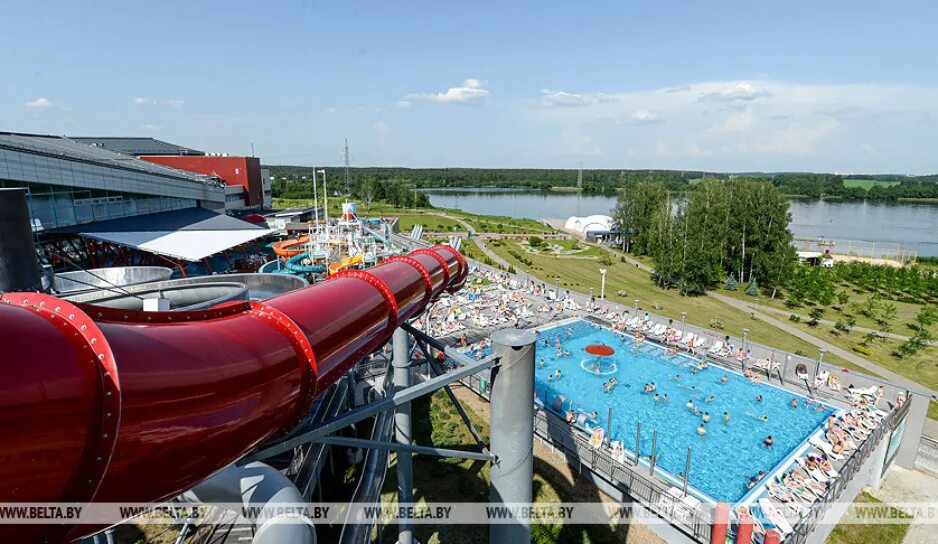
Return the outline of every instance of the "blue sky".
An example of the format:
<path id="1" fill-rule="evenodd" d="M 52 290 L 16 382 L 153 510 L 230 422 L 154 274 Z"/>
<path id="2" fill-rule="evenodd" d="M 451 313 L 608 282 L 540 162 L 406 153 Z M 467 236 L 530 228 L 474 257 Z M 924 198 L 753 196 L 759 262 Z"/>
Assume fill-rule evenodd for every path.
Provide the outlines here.
<path id="1" fill-rule="evenodd" d="M 77 135 L 148 135 L 209 151 L 248 153 L 252 142 L 265 163 L 339 164 L 343 137 L 349 138 L 353 165 L 531 167 L 674 168 L 730 171 L 787 170 L 938 173 L 938 4 L 895 2 L 409 2 L 180 2 L 9 2 L 0 18 L 0 130 Z"/>

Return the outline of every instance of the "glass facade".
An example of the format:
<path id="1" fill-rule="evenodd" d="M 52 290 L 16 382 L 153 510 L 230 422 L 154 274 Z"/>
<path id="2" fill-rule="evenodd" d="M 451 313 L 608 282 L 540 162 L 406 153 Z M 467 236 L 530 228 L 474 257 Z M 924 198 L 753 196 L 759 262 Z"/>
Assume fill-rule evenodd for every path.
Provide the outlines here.
<path id="1" fill-rule="evenodd" d="M 13 182 L 0 179 L 0 188 L 10 188 L 23 187 L 27 188 L 27 199 L 34 230 L 42 230 L 138 215 L 193 207 L 197 205 L 197 200 L 166 196 L 146 195 L 103 190 L 87 189 L 33 183 Z"/>
<path id="2" fill-rule="evenodd" d="M 0 140 L 0 188 L 22 187 L 27 189 L 27 196 L 33 227 L 36 231 L 198 206 L 223 210 L 225 203 L 225 186 L 205 183 L 186 173 L 147 163 L 135 158 L 97 150 L 85 145 L 52 137 L 31 138 L 2 134 Z M 7 147 L 12 144 L 29 146 L 22 149 Z M 66 146 L 57 154 L 57 145 Z M 38 149 L 33 146 L 48 146 L 50 149 Z M 89 153 L 93 156 L 75 156 Z"/>

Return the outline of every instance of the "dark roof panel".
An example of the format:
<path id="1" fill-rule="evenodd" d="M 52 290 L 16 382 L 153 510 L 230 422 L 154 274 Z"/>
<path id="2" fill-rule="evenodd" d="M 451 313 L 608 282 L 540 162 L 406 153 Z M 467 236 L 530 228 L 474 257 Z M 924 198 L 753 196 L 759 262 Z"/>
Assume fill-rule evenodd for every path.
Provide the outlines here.
<path id="1" fill-rule="evenodd" d="M 86 144 L 116 152 L 134 156 L 149 155 L 177 155 L 204 156 L 205 152 L 149 137 L 70 137 L 70 139 Z"/>

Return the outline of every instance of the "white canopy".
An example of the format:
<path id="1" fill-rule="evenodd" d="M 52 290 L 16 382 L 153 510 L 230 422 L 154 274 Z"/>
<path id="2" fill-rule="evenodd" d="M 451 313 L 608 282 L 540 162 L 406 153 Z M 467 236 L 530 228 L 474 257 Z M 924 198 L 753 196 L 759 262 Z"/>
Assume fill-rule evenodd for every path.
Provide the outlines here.
<path id="1" fill-rule="evenodd" d="M 160 231 L 98 232 L 81 233 L 82 236 L 135 248 L 143 251 L 189 261 L 199 261 L 209 256 L 278 231 L 274 229 L 252 229 L 250 230 L 212 230 L 200 231 L 194 230 Z"/>

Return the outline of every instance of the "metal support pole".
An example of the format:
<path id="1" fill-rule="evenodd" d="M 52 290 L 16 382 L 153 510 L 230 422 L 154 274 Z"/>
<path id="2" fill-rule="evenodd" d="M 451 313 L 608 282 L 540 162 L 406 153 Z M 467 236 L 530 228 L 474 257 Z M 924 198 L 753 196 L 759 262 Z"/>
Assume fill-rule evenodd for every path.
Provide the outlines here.
<path id="1" fill-rule="evenodd" d="M 743 332 L 743 350 L 747 352 L 749 351 L 748 344 L 748 337 L 749 329 L 744 327 Z"/>
<path id="2" fill-rule="evenodd" d="M 684 474 L 683 493 L 686 497 L 687 494 L 688 483 L 689 477 L 689 472 L 691 465 L 692 450 L 688 446 L 686 464 Z"/>
<path id="3" fill-rule="evenodd" d="M 653 477 L 656 463 L 656 450 L 657 430 L 654 428 L 653 432 L 651 452 L 650 457 L 650 461 L 649 474 Z"/>
<path id="4" fill-rule="evenodd" d="M 492 373 L 490 409 L 491 452 L 497 457 L 490 470 L 490 503 L 529 507 L 533 499 L 532 485 L 533 481 L 534 379 L 535 349 L 536 335 L 529 331 L 513 329 L 499 330 L 491 336 L 495 353 L 499 356 L 501 363 Z M 497 523 L 490 525 L 489 541 L 495 543 L 528 544 L 531 539 L 530 521 L 520 521 L 509 524 Z"/>
<path id="5" fill-rule="evenodd" d="M 605 436 L 606 436 L 606 441 L 611 443 L 612 438 L 611 437 L 611 433 L 612 415 L 613 411 L 611 405 L 608 406 L 607 423 L 607 428 Z"/>
<path id="6" fill-rule="evenodd" d="M 410 364 L 409 336 L 405 330 L 399 327 L 394 332 L 392 337 L 393 351 L 392 365 L 393 369 L 393 391 L 397 392 L 410 386 Z M 413 477 L 412 454 L 409 452 L 397 451 L 398 504 L 406 507 L 413 502 Z M 412 445 L 412 428 L 411 403 L 407 402 L 398 406 L 395 412 L 395 433 L 396 441 L 401 444 Z M 413 524 L 403 518 L 399 523 L 399 533 L 398 544 L 413 544 Z"/>
<path id="7" fill-rule="evenodd" d="M 681 314 L 682 324 L 681 335 L 682 339 L 685 335 L 686 329 L 686 318 L 687 312 L 682 310 Z"/>
<path id="8" fill-rule="evenodd" d="M 640 420 L 637 424 L 637 428 L 635 446 L 634 461 L 637 466 L 639 462 L 640 452 L 641 424 Z"/>
<path id="9" fill-rule="evenodd" d="M 636 316 L 638 315 L 639 311 L 639 299 L 634 299 L 634 311 Z"/>

